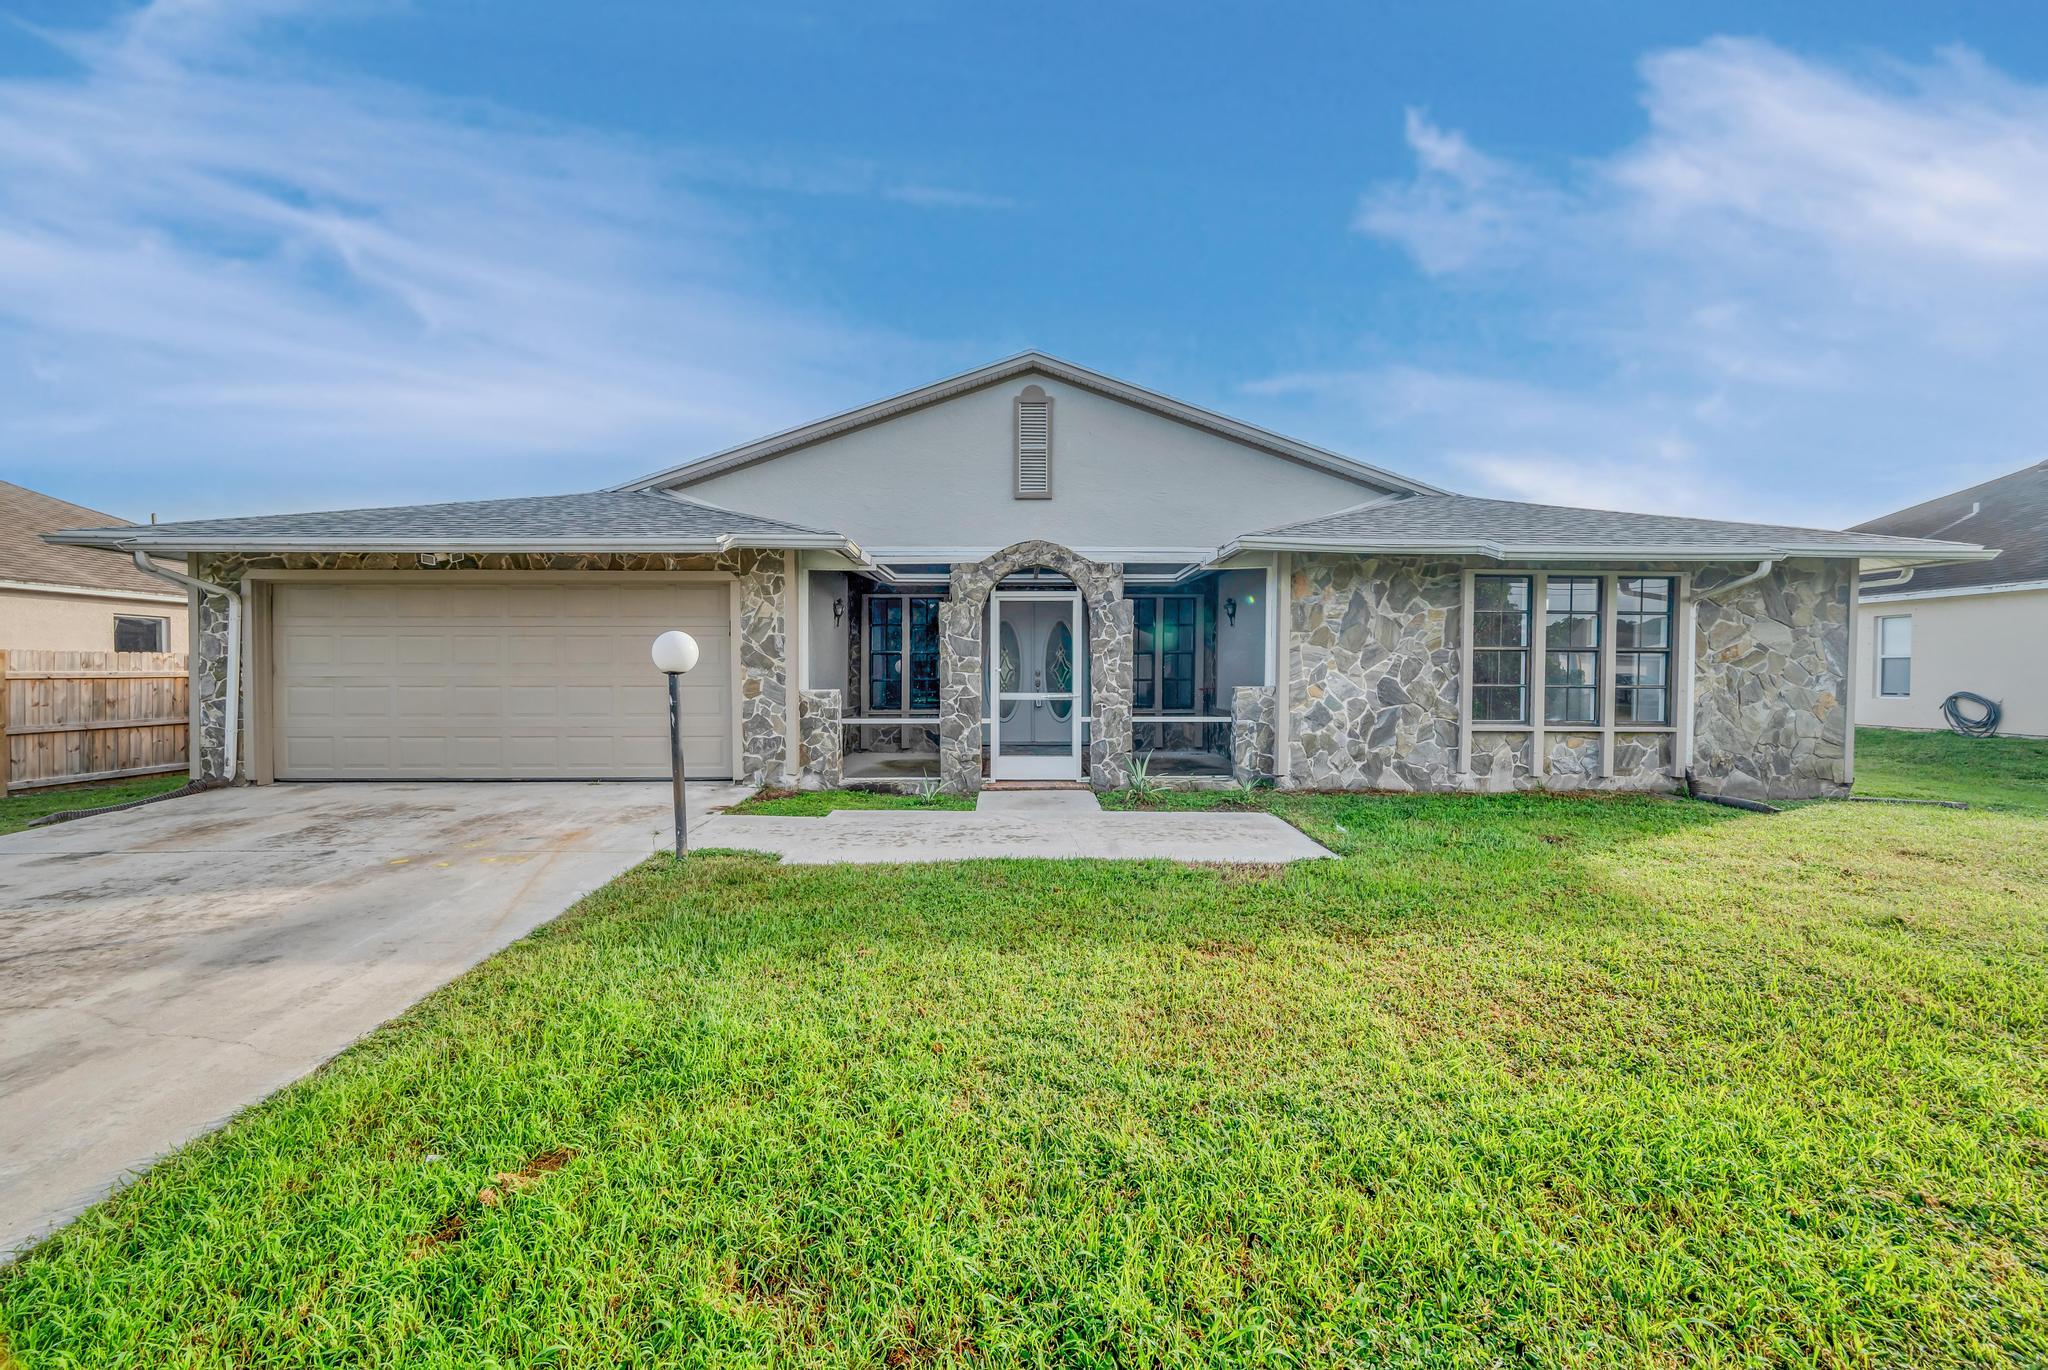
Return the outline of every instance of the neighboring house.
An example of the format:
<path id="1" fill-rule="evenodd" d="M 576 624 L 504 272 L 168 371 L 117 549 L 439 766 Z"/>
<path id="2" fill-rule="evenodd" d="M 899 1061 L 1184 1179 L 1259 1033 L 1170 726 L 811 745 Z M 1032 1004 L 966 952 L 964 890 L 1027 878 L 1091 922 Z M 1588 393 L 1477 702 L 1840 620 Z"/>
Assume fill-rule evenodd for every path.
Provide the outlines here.
<path id="1" fill-rule="evenodd" d="M 1942 704 L 1953 692 L 1968 691 L 2002 704 L 2001 734 L 2048 737 L 2048 461 L 1984 483 L 1858 525 L 1861 530 L 1889 535 L 1964 539 L 2000 549 L 1993 559 L 1873 577 L 1862 587 L 1858 625 L 1858 722 L 1879 726 L 1926 729 L 1945 727 Z"/>
<path id="2" fill-rule="evenodd" d="M 660 630 L 687 628 L 704 648 L 683 698 L 692 774 L 820 784 L 929 775 L 964 793 L 992 778 L 1126 783 L 1138 757 L 1154 772 L 1275 779 L 1282 786 L 1443 790 L 1675 788 L 1689 770 L 1710 790 L 1786 797 L 1839 791 L 1850 771 L 1849 640 L 1858 572 L 1980 558 L 1977 545 L 1468 499 L 1034 352 L 593 494 L 66 531 L 62 543 L 183 556 L 213 586 L 197 606 L 198 771 L 268 779 L 652 776 L 666 773 L 665 702 L 647 647 Z"/>
<path id="3" fill-rule="evenodd" d="M 186 594 L 119 559 L 91 550 L 45 542 L 42 535 L 57 530 L 113 521 L 114 517 L 0 480 L 0 650 L 185 652 L 189 619 Z"/>

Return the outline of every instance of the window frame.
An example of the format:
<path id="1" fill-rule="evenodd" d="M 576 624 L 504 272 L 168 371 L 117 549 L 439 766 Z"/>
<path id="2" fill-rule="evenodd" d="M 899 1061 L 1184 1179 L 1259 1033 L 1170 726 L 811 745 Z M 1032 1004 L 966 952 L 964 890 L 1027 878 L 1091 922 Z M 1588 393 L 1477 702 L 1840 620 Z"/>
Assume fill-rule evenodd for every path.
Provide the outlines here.
<path id="1" fill-rule="evenodd" d="M 114 617 L 113 630 L 113 651 L 164 653 L 169 651 L 170 635 L 170 625 L 168 617 L 151 615 L 116 613 Z M 124 648 L 119 645 L 123 623 L 147 623 L 155 626 L 157 646 L 148 648 Z"/>
<path id="2" fill-rule="evenodd" d="M 930 711 L 911 709 L 912 681 L 913 601 L 931 601 L 933 608 L 935 642 L 937 634 L 938 606 L 945 601 L 945 596 L 904 591 L 883 591 L 865 595 L 862 602 L 861 717 L 929 719 L 938 717 L 941 711 L 936 704 Z M 874 678 L 873 663 L 877 656 L 899 656 L 899 705 L 895 710 L 872 708 Z M 878 601 L 894 601 L 901 605 L 900 616 L 901 648 L 878 652 L 873 645 L 876 628 L 872 606 Z M 935 664 L 942 653 L 942 647 L 936 647 L 933 656 Z"/>
<path id="3" fill-rule="evenodd" d="M 1517 569 L 1472 567 L 1462 574 L 1459 713 L 1461 773 L 1469 775 L 1474 733 L 1532 734 L 1532 775 L 1541 776 L 1548 771 L 1547 733 L 1601 736 L 1601 777 L 1612 778 L 1616 735 L 1671 734 L 1676 739 L 1672 772 L 1682 771 L 1690 730 L 1687 723 L 1692 705 L 1693 644 L 1689 640 L 1691 573 L 1675 570 Z M 1524 718 L 1517 721 L 1488 721 L 1475 719 L 1475 581 L 1490 575 L 1529 581 L 1529 651 Z M 1619 581 L 1664 580 L 1671 582 L 1666 697 L 1667 723 L 1618 723 L 1615 699 Z M 1550 723 L 1545 721 L 1550 579 L 1595 579 L 1600 581 L 1597 648 L 1596 723 Z"/>
<path id="4" fill-rule="evenodd" d="M 1910 699 L 1912 695 L 1912 677 L 1913 645 L 1911 641 L 1913 614 L 1875 615 L 1873 632 L 1875 660 L 1873 685 L 1876 697 L 1892 699 Z M 1908 639 L 1904 654 L 1887 654 L 1885 640 L 1887 624 L 1901 621 L 1905 622 Z M 1904 661 L 1906 668 L 1905 689 L 1898 691 L 1885 689 L 1885 665 L 1894 661 Z"/>
<path id="5" fill-rule="evenodd" d="M 1536 616 L 1534 600 L 1535 584 L 1534 577 L 1527 573 L 1489 572 L 1472 575 L 1474 628 L 1469 648 L 1473 678 L 1469 687 L 1474 700 L 1466 705 L 1474 723 L 1482 727 L 1527 728 L 1531 718 L 1530 706 L 1533 695 L 1532 673 L 1536 654 L 1534 639 Z M 1481 580 L 1496 580 L 1520 583 L 1524 588 L 1524 601 L 1521 611 L 1521 646 L 1511 647 L 1478 643 L 1476 635 L 1477 589 Z M 1481 689 L 1514 689 L 1520 692 L 1520 715 L 1511 719 L 1478 719 L 1476 711 L 1476 692 Z M 1483 685 L 1476 678 L 1477 657 L 1480 652 L 1518 656 L 1521 662 L 1519 682 L 1509 687 L 1493 681 Z M 1490 613 L 1512 612 L 1508 610 L 1486 610 Z"/>
<path id="6" fill-rule="evenodd" d="M 1539 608 L 1532 597 L 1531 611 L 1541 632 L 1543 721 L 1548 731 L 1600 730 L 1613 711 L 1607 697 L 1612 675 L 1607 663 L 1608 617 L 1613 596 L 1609 593 L 1611 577 L 1594 574 L 1545 575 L 1543 587 L 1544 600 Z M 1592 645 L 1555 645 L 1549 638 L 1554 621 L 1589 618 L 1594 632 Z M 1590 684 L 1575 684 L 1550 678 L 1553 657 L 1590 658 Z M 1552 696 L 1565 697 L 1575 693 L 1590 693 L 1591 707 L 1587 717 L 1551 718 Z M 1570 602 L 1561 613 L 1554 613 L 1548 596 L 1554 584 L 1572 585 Z M 1580 586 L 1590 584 L 1593 601 L 1590 611 L 1578 608 L 1577 593 Z"/>
<path id="7" fill-rule="evenodd" d="M 1204 717 L 1204 654 L 1205 637 L 1202 594 L 1193 592 L 1126 593 L 1125 598 L 1133 604 L 1133 628 L 1131 639 L 1133 682 L 1130 708 L 1133 719 Z M 1164 651 L 1158 630 L 1161 606 L 1167 600 L 1185 600 L 1193 605 L 1192 624 L 1193 644 L 1183 652 L 1191 657 L 1193 666 L 1191 703 L 1185 710 L 1164 708 Z M 1142 709 L 1137 703 L 1138 662 L 1140 657 L 1138 642 L 1137 605 L 1142 601 L 1151 602 L 1153 615 L 1152 646 L 1145 656 L 1151 665 L 1154 705 Z"/>
<path id="8" fill-rule="evenodd" d="M 1670 574 L 1616 574 L 1613 578 L 1614 603 L 1612 617 L 1616 640 L 1611 655 L 1615 665 L 1608 693 L 1617 731 L 1675 726 L 1676 673 L 1677 643 L 1680 633 L 1677 577 Z M 1668 585 L 1663 614 L 1624 609 L 1621 603 L 1623 583 L 1661 581 Z M 1624 722 L 1621 716 L 1621 693 L 1629 690 L 1633 714 L 1636 699 L 1643 691 L 1654 691 L 1662 695 L 1664 720 L 1660 723 Z M 1633 620 L 1639 630 L 1644 619 L 1663 617 L 1667 623 L 1663 647 L 1644 647 L 1639 634 L 1634 645 L 1622 645 L 1620 627 L 1625 616 Z M 1624 655 L 1634 659 L 1639 672 L 1642 657 L 1655 657 L 1662 660 L 1662 683 L 1654 686 L 1633 682 L 1624 686 L 1619 662 Z"/>

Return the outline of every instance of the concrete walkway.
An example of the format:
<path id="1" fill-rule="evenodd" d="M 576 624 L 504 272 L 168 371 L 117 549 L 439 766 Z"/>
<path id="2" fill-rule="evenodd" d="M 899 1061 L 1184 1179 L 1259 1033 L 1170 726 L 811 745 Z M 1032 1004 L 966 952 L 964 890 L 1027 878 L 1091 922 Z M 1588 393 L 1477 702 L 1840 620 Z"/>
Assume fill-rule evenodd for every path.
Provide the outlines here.
<path id="1" fill-rule="evenodd" d="M 219 791 L 0 837 L 0 1257 L 66 1221 L 130 1173 L 301 1076 L 467 968 L 522 936 L 670 840 L 670 790 L 666 784 L 305 784 Z M 690 787 L 693 824 L 750 789 L 704 783 Z"/>
<path id="2" fill-rule="evenodd" d="M 1077 790 L 983 791 L 974 811 L 840 810 L 816 819 L 719 814 L 706 821 L 695 838 L 699 845 L 769 851 L 791 864 L 925 862 L 996 858 L 1158 859 L 1215 863 L 1275 863 L 1330 857 L 1331 853 L 1274 815 L 1248 812 L 1105 812 L 1089 792 Z"/>

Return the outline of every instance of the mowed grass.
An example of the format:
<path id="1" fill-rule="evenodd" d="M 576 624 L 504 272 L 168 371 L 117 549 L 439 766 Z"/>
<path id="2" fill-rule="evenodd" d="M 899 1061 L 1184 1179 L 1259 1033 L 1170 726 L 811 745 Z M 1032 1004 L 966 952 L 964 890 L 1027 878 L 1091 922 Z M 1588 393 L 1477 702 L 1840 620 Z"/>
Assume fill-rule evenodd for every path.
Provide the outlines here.
<path id="1" fill-rule="evenodd" d="M 1952 733 L 1867 728 L 1857 730 L 1855 793 L 1863 795 L 1959 800 L 1987 808 L 2048 813 L 2048 739 L 1994 737 L 1977 740 Z"/>
<path id="2" fill-rule="evenodd" d="M 170 775 L 154 776 L 52 790 L 40 789 L 11 794 L 0 799 L 0 835 L 20 831 L 37 819 L 56 812 L 112 806 L 178 789 L 189 783 L 189 775 L 181 772 Z"/>
<path id="3" fill-rule="evenodd" d="M 1260 796 L 1344 858 L 1283 869 L 1056 862 L 788 869 L 742 854 L 650 861 L 218 1135 L 189 1147 L 0 1276 L 0 1327 L 20 1364 L 501 1365 L 740 1364 L 2041 1365 L 2048 1340 L 2048 819 L 1835 803 L 1767 817 L 1660 799 L 1324 797 Z"/>
<path id="4" fill-rule="evenodd" d="M 760 791 L 729 810 L 733 813 L 770 816 L 815 817 L 839 810 L 920 809 L 934 811 L 972 810 L 975 806 L 974 798 L 942 794 L 920 795 L 870 790 L 843 789 L 820 791 L 769 789 Z"/>

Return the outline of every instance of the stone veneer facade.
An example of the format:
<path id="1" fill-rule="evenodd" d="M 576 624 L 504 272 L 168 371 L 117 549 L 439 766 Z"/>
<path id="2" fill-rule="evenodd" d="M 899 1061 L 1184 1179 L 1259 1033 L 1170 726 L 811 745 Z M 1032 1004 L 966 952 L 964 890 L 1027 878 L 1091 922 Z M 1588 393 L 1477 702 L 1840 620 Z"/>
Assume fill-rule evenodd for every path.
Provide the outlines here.
<path id="1" fill-rule="evenodd" d="M 398 572 L 427 576 L 475 571 L 718 571 L 736 576 L 741 590 L 739 636 L 735 646 L 740 664 L 741 779 L 755 784 L 774 780 L 783 775 L 787 745 L 786 552 L 746 549 L 715 555 L 613 554 L 463 554 L 446 556 L 434 567 L 420 567 L 417 555 L 357 553 L 223 554 L 194 557 L 191 573 L 201 579 L 233 589 L 251 569 Z M 221 778 L 225 760 L 227 616 L 220 596 L 202 595 L 193 637 L 192 689 L 198 712 L 199 733 L 194 752 L 202 777 Z M 240 755 L 245 770 L 249 754 L 246 733 Z"/>
<path id="2" fill-rule="evenodd" d="M 1317 789 L 1673 789 L 1679 785 L 1675 732 L 1616 732 L 1614 774 L 1604 777 L 1598 731 L 1546 730 L 1546 775 L 1532 773 L 1530 732 L 1475 732 L 1469 780 L 1458 763 L 1462 574 L 1467 568 L 1499 573 L 1501 565 L 1449 559 L 1298 555 L 1291 573 L 1288 786 Z M 1750 797 L 1798 798 L 1834 793 L 1843 789 L 1847 649 L 1853 562 L 1803 559 L 1779 564 L 1767 578 L 1715 600 L 1716 589 L 1754 571 L 1753 562 L 1692 567 L 1697 610 L 1692 701 L 1695 724 L 1693 768 L 1703 789 Z M 1673 567 L 1624 565 L 1582 569 L 1668 573 Z"/>
<path id="3" fill-rule="evenodd" d="M 1462 572 L 1503 568 L 1453 559 L 1296 555 L 1290 580 L 1287 781 L 1291 787 L 1412 790 L 1669 789 L 1677 786 L 1676 734 L 1617 731 L 1614 775 L 1603 777 L 1598 732 L 1547 731 L 1547 775 L 1532 773 L 1529 732 L 1475 732 L 1469 777 L 1457 756 Z M 1756 798 L 1812 797 L 1843 789 L 1852 561 L 1798 560 L 1782 563 L 1761 581 L 1713 596 L 1753 570 L 1753 562 L 1694 566 L 1693 766 L 1703 789 Z M 1129 780 L 1132 612 L 1118 565 L 1088 562 L 1056 544 L 1024 542 L 978 564 L 953 567 L 950 598 L 940 605 L 940 779 L 948 793 L 971 794 L 982 786 L 983 632 L 987 596 L 1004 576 L 1035 566 L 1072 577 L 1088 605 L 1091 696 L 1090 781 L 1097 788 L 1116 788 Z M 717 556 L 510 554 L 453 556 L 431 569 L 399 554 L 212 555 L 195 558 L 194 575 L 231 587 L 250 569 L 393 571 L 430 575 L 465 571 L 724 571 L 741 586 L 741 778 L 758 784 L 782 777 L 787 759 L 786 553 L 745 549 Z M 194 639 L 193 686 L 200 726 L 195 752 L 202 776 L 219 777 L 224 760 L 226 613 L 218 596 L 201 596 Z M 800 692 L 800 770 L 808 784 L 834 786 L 843 780 L 841 694 L 830 689 Z M 1241 686 L 1231 701 L 1233 770 L 1242 781 L 1274 775 L 1275 691 Z M 1672 568 L 1634 565 L 1586 569 L 1666 573 Z"/>

